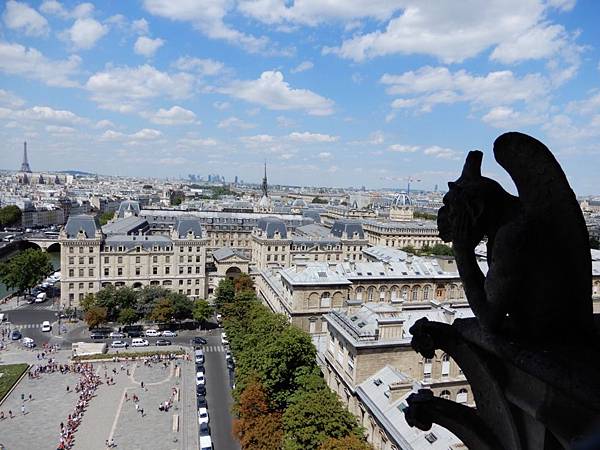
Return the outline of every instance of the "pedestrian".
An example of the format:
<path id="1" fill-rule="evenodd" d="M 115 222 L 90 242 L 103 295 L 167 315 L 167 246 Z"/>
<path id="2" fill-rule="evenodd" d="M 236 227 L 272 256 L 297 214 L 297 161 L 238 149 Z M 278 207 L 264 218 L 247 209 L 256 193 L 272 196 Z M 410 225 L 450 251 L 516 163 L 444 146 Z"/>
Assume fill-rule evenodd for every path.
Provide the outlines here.
<path id="1" fill-rule="evenodd" d="M 26 405 L 22 404 L 21 409 L 22 414 L 25 415 L 25 406 Z"/>
<path id="2" fill-rule="evenodd" d="M 140 408 L 141 417 L 144 417 L 144 409 L 142 408 Z"/>
<path id="3" fill-rule="evenodd" d="M 144 389 L 144 382 L 142 381 L 139 383 L 141 384 L 141 388 Z"/>
<path id="4" fill-rule="evenodd" d="M 67 384 L 66 391 L 68 394 L 70 392 L 70 388 Z"/>
<path id="5" fill-rule="evenodd" d="M 10 418 L 11 418 L 12 420 L 13 416 L 12 410 L 9 410 L 8 413 Z"/>
<path id="6" fill-rule="evenodd" d="M 32 394 L 30 393 L 28 397 L 30 402 L 31 400 L 32 402 Z"/>
<path id="7" fill-rule="evenodd" d="M 124 397 L 125 397 L 125 401 L 128 401 L 128 395 L 126 391 Z"/>
<path id="8" fill-rule="evenodd" d="M 135 406 L 136 412 L 139 412 L 139 404 L 137 403 L 135 403 Z"/>
<path id="9" fill-rule="evenodd" d="M 113 448 L 117 446 L 116 445 L 113 438 L 111 438 L 109 442 L 109 447 Z"/>

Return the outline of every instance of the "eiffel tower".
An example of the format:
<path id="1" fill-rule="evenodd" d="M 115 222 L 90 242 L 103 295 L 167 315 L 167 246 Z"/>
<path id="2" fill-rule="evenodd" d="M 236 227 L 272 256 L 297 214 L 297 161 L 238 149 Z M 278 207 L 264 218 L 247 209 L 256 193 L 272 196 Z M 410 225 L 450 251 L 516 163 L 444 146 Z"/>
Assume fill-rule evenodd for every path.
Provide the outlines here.
<path id="1" fill-rule="evenodd" d="M 24 146 L 23 161 L 21 167 L 21 172 L 30 173 L 31 173 L 31 170 L 28 162 L 27 151 L 27 144 L 28 143 L 24 142 Z"/>

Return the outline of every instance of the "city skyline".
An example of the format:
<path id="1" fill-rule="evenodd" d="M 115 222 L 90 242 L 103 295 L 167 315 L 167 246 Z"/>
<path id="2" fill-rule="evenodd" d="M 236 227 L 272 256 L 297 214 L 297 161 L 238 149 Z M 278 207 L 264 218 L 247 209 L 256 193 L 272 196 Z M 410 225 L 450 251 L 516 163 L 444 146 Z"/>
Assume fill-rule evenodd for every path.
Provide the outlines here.
<path id="1" fill-rule="evenodd" d="M 392 187 L 405 188 L 405 176 L 419 178 L 414 189 L 431 189 L 457 177 L 466 151 L 480 147 L 485 153 L 484 172 L 511 185 L 492 157 L 490 143 L 503 132 L 512 129 L 527 132 L 547 143 L 559 159 L 577 195 L 598 194 L 595 170 L 600 162 L 596 143 L 600 113 L 598 34 L 594 22 L 599 6 L 572 1 L 471 2 L 460 7 L 448 1 L 431 8 L 414 1 L 365 3 L 361 1 L 285 3 L 264 1 L 212 2 L 212 8 L 197 8 L 197 2 L 152 0 L 115 5 L 68 2 L 10 2 L 3 5 L 0 41 L 0 126 L 2 169 L 19 170 L 24 140 L 28 142 L 29 160 L 33 170 L 79 170 L 110 175 L 170 177 L 214 173 L 260 183 L 265 158 L 269 165 L 269 183 L 294 185 Z"/>

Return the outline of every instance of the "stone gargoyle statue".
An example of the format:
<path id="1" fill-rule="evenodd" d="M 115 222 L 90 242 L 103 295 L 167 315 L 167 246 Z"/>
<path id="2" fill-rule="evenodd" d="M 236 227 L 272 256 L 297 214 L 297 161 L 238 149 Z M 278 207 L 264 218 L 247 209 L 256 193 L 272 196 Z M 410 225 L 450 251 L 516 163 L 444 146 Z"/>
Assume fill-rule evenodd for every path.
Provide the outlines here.
<path id="1" fill-rule="evenodd" d="M 562 169 L 548 148 L 538 140 L 524 134 L 513 132 L 502 135 L 495 141 L 493 150 L 496 161 L 509 173 L 518 190 L 518 197 L 509 194 L 495 181 L 481 175 L 482 151 L 469 151 L 460 179 L 449 183 L 449 190 L 443 200 L 444 205 L 438 212 L 438 225 L 440 237 L 446 242 L 452 242 L 457 265 L 468 301 L 481 327 L 490 332 L 506 334 L 515 339 L 546 344 L 567 340 L 579 340 L 593 336 L 591 283 L 591 261 L 587 228 L 579 205 Z M 487 258 L 489 269 L 486 276 L 480 271 L 473 249 L 487 237 Z"/>

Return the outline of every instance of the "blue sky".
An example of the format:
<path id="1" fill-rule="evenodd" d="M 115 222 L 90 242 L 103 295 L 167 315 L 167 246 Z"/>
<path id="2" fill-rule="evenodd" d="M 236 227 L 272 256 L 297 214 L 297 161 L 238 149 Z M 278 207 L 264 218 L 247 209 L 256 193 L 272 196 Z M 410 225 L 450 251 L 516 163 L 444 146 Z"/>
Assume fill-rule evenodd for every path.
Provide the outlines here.
<path id="1" fill-rule="evenodd" d="M 214 173 L 258 182 L 264 160 L 268 160 L 270 181 L 277 183 L 334 186 L 404 186 L 409 175 L 421 180 L 413 186 L 428 189 L 457 177 L 466 151 L 478 148 L 486 152 L 485 172 L 510 185 L 490 153 L 493 140 L 505 130 L 518 130 L 534 135 L 552 148 L 578 194 L 600 194 L 597 175 L 600 164 L 600 105 L 598 3 L 569 0 L 478 0 L 425 2 L 418 0 L 176 0 L 107 1 L 94 3 L 4 1 L 0 24 L 0 168 L 19 168 L 24 138 L 28 141 L 33 170 L 77 169 L 107 174 L 167 177 Z"/>

